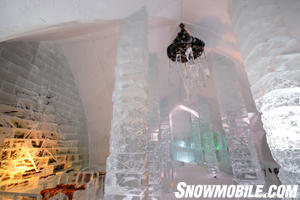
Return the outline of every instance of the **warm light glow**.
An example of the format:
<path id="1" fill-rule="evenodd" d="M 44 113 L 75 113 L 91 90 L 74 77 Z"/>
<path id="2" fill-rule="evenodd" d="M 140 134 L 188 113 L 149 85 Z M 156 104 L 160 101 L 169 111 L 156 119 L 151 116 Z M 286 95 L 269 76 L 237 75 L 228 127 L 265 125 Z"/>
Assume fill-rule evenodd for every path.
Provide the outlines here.
<path id="1" fill-rule="evenodd" d="M 23 148 L 22 151 L 21 155 L 23 155 L 22 157 L 17 160 L 13 161 L 14 165 L 13 165 L 14 170 L 21 171 L 19 170 L 24 171 L 28 170 L 33 169 L 36 171 L 38 171 L 38 170 L 34 161 L 28 150 L 29 149 Z M 29 160 L 31 164 L 34 167 L 29 167 L 25 165 L 28 165 L 28 163 L 26 164 L 24 160 Z"/>
<path id="2" fill-rule="evenodd" d="M 16 166 L 18 167 L 14 167 L 18 170 L 23 170 L 21 171 L 25 170 L 24 171 L 26 170 L 25 166 Z"/>

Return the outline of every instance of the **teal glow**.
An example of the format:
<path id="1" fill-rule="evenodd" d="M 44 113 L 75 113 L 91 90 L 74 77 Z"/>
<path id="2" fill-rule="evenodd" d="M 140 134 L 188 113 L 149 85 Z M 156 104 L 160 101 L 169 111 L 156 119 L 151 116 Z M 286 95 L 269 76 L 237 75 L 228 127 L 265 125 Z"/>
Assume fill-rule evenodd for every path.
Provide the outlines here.
<path id="1" fill-rule="evenodd" d="M 214 140 L 215 150 L 218 151 L 220 150 L 219 140 L 218 137 L 218 133 L 214 131 L 213 132 Z"/>
<path id="2" fill-rule="evenodd" d="M 177 151 L 179 152 L 175 152 L 173 155 L 173 159 L 179 161 L 187 163 L 193 162 L 195 161 L 194 154 L 193 152 L 183 152 Z"/>
<path id="3" fill-rule="evenodd" d="M 176 144 L 176 146 L 185 148 L 186 146 L 185 141 L 177 141 Z"/>

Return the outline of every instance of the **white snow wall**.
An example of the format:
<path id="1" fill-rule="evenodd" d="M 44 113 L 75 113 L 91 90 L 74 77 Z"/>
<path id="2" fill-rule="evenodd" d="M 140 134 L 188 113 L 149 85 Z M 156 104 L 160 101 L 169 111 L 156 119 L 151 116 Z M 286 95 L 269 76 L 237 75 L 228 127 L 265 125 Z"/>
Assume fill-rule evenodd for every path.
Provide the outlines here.
<path id="1" fill-rule="evenodd" d="M 295 39 L 291 37 L 283 21 L 283 18 L 276 0 L 260 1 L 262 0 L 231 0 L 229 9 L 235 33 L 239 43 L 240 49 L 246 68 L 251 86 L 251 90 L 255 100 L 257 108 L 262 114 L 262 119 L 264 127 L 267 133 L 267 142 L 274 158 L 281 167 L 279 177 L 283 184 L 300 184 L 300 152 L 299 148 L 300 134 L 300 61 L 300 49 L 299 44 Z"/>
<path id="2" fill-rule="evenodd" d="M 115 70 L 115 86 L 113 94 L 113 119 L 111 124 L 110 139 L 110 154 L 107 160 L 107 172 L 105 190 L 105 200 L 133 199 L 136 200 L 144 199 L 145 192 L 147 188 L 147 170 L 146 166 L 147 160 L 147 134 L 146 130 L 148 113 L 148 79 L 147 75 L 148 63 L 147 38 L 147 18 L 146 9 L 142 10 L 131 16 L 121 21 L 120 28 L 120 36 L 117 55 L 117 64 Z"/>

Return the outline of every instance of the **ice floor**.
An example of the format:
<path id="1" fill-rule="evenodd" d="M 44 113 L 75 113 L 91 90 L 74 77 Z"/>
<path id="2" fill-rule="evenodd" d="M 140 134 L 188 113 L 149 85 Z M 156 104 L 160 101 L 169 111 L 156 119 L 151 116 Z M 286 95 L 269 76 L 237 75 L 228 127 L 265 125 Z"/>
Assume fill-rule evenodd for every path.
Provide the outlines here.
<path id="1" fill-rule="evenodd" d="M 204 166 L 199 166 L 195 164 L 187 163 L 185 165 L 180 167 L 176 168 L 175 173 L 175 190 L 178 183 L 183 181 L 187 183 L 188 184 L 193 184 L 197 185 L 201 184 L 202 185 L 217 184 L 221 184 L 228 185 L 233 184 L 232 175 L 227 174 L 222 172 L 219 173 L 217 178 L 216 179 L 210 176 L 209 175 L 208 169 Z M 174 200 L 176 199 L 174 194 L 166 194 L 162 196 L 162 199 L 167 200 Z M 191 198 L 189 198 L 189 200 L 194 200 Z M 203 198 L 197 198 L 197 200 L 201 199 Z"/>

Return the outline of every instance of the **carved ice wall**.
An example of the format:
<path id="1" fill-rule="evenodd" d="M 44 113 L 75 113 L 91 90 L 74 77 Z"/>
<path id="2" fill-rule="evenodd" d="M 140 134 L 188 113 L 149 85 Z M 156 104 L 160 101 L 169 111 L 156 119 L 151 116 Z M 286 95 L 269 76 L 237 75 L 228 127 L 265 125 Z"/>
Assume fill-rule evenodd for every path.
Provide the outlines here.
<path id="1" fill-rule="evenodd" d="M 110 141 L 110 154 L 107 160 L 107 171 L 105 191 L 105 200 L 111 200 L 128 199 L 139 200 L 144 198 L 145 193 L 148 184 L 146 162 L 147 164 L 147 137 L 148 97 L 148 79 L 147 75 L 148 65 L 147 38 L 147 17 L 146 10 L 144 9 L 121 21 L 120 28 L 120 35 L 117 56 L 117 65 L 115 71 L 115 86 L 113 94 L 113 119 L 111 124 Z"/>
<path id="2" fill-rule="evenodd" d="M 263 184 L 264 182 L 256 150 L 253 143 L 253 138 L 250 132 L 248 113 L 246 107 L 243 97 L 241 93 L 241 88 L 238 81 L 234 62 L 222 55 L 215 53 L 211 53 L 209 56 L 209 63 L 211 67 L 212 74 L 212 78 L 216 86 L 217 95 L 220 106 L 220 112 L 222 119 L 224 131 L 225 131 L 229 149 L 233 172 L 234 179 L 237 183 L 244 184 Z"/>
<path id="3" fill-rule="evenodd" d="M 299 42 L 295 39 L 291 37 L 284 23 L 278 4 L 276 0 L 261 1 L 257 0 L 248 0 L 244 1 L 236 0 L 231 0 L 229 9 L 235 33 L 239 43 L 240 49 L 246 68 L 251 86 L 251 90 L 255 100 L 257 108 L 262 114 L 262 119 L 264 127 L 267 133 L 267 141 L 274 158 L 281 167 L 279 177 L 283 184 L 300 184 L 300 120 L 300 49 Z"/>
<path id="4" fill-rule="evenodd" d="M 0 189 L 8 191 L 24 191 L 30 189 L 35 189 L 47 182 L 55 184 L 55 180 L 59 180 L 62 173 L 69 170 L 87 166 L 88 162 L 87 141 L 88 141 L 83 108 L 81 104 L 80 96 L 68 63 L 58 47 L 49 43 L 29 42 L 6 42 L 0 44 L 0 156 Z"/>

